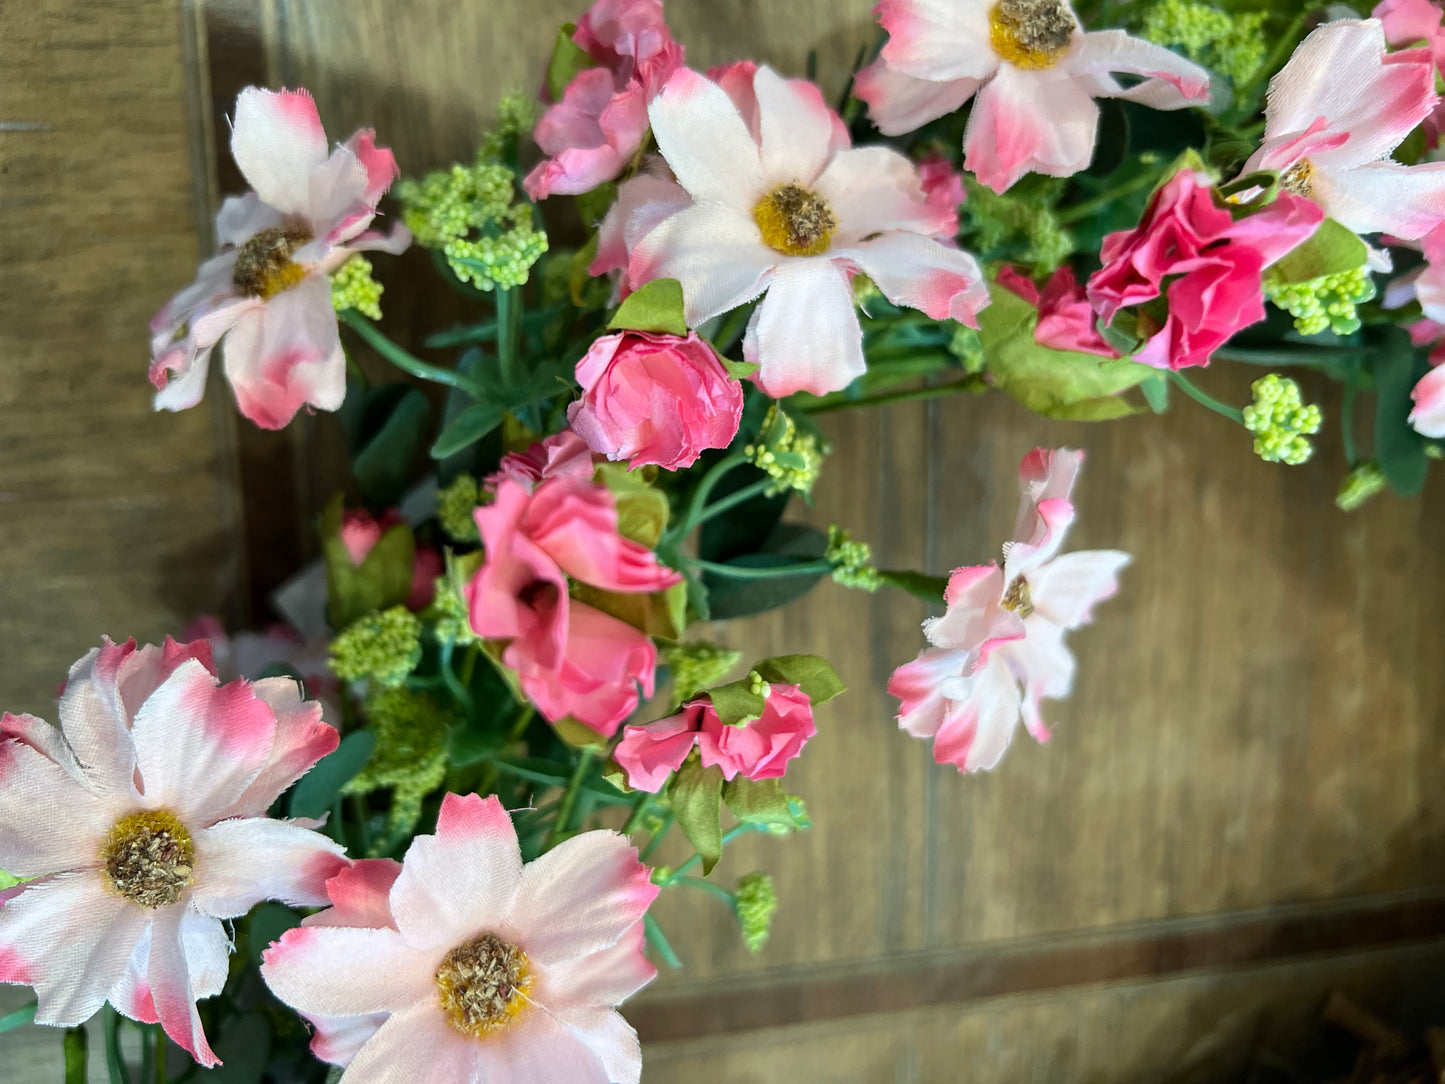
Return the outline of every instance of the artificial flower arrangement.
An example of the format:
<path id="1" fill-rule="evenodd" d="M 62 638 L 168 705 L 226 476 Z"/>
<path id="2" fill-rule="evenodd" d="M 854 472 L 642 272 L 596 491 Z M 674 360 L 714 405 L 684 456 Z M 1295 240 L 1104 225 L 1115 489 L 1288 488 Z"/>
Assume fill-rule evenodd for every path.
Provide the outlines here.
<path id="1" fill-rule="evenodd" d="M 1050 0 L 881 0 L 879 46 L 835 105 L 811 82 L 746 60 L 704 73 L 688 68 L 658 0 L 599 0 L 558 35 L 535 128 L 529 101 L 507 97 L 475 160 L 399 185 L 396 160 L 368 129 L 332 147 L 306 91 L 246 89 L 236 103 L 230 151 L 253 189 L 219 208 L 215 255 L 153 320 L 151 375 L 158 409 L 184 410 L 201 400 L 215 350 L 240 412 L 261 428 L 283 428 L 301 410 L 338 412 L 352 445 L 355 488 L 320 520 L 328 633 L 228 636 L 213 624 L 157 647 L 106 641 L 69 670 L 53 725 L 26 714 L 0 717 L 0 981 L 33 986 L 37 1001 L 0 1023 L 65 1026 L 66 1080 L 85 1079 L 86 1021 L 101 1013 L 112 1081 L 166 1082 L 224 1061 L 250 1080 L 638 1082 L 642 1051 L 617 1007 L 677 957 L 648 907 L 660 892 L 704 888 L 734 910 L 749 948 L 760 948 L 778 902 L 765 872 L 728 887 L 708 879 L 727 843 L 745 832 L 794 833 L 810 824 L 786 777 L 844 684 L 825 660 L 804 652 L 756 660 L 698 637 L 696 625 L 785 605 L 826 576 L 853 589 L 909 591 L 939 605 L 921 654 L 893 674 L 899 726 L 964 773 L 996 767 L 1019 726 L 1045 739 L 1043 700 L 1068 696 L 1075 665 L 1064 638 L 1116 591 L 1126 553 L 1064 551 L 1081 454 L 1060 448 L 1021 455 L 1019 520 L 998 561 L 959 567 L 947 578 L 875 567 L 866 543 L 783 519 L 826 472 L 822 413 L 912 399 L 1002 392 L 1047 417 L 1098 421 L 1165 407 L 1177 391 L 1247 429 L 1262 460 L 1300 464 L 1323 417 L 1284 375 L 1261 375 L 1248 406 L 1216 402 L 1185 373 L 1213 362 L 1314 369 L 1342 382 L 1342 506 L 1352 510 L 1380 488 L 1416 493 L 1445 427 L 1445 181 L 1438 71 L 1445 49 L 1439 0 L 1385 0 L 1369 15 L 1340 6 L 1159 0 L 1125 7 Z M 385 334 L 373 262 L 415 244 L 431 251 L 439 276 L 474 304 L 478 320 L 403 346 Z M 556 246 L 543 224 L 559 201 L 581 216 L 576 248 Z M 348 353 L 366 347 L 402 372 L 373 386 Z M 1374 396 L 1371 446 L 1361 451 L 1354 410 L 1361 392 Z M 674 832 L 693 856 L 670 869 L 649 864 Z M 391 229 L 374 228 L 389 189 L 399 205 Z M 418 481 L 410 469 L 424 446 L 433 463 Z"/>

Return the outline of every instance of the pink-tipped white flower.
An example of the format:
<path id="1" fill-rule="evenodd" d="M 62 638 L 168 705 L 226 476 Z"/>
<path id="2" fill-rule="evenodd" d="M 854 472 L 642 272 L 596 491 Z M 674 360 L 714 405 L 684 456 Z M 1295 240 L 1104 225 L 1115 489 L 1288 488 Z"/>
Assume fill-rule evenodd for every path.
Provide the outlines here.
<path id="1" fill-rule="evenodd" d="M 933 238 L 950 227 L 954 210 L 928 201 L 914 166 L 899 154 L 881 147 L 850 149 L 844 127 L 810 82 L 783 79 L 770 69 L 745 64 L 722 70 L 712 80 L 685 68 L 676 72 L 649 108 L 654 137 L 678 184 L 649 175 L 627 184 L 602 231 L 594 273 L 616 266 L 620 248 L 626 249 L 626 285 L 635 288 L 656 278 L 676 278 L 682 283 L 687 321 L 691 327 L 767 293 L 752 315 L 744 340 L 745 357 L 761 366 L 755 381 L 773 397 L 803 390 L 819 394 L 841 389 L 865 370 L 862 341 L 850 284 L 853 274 L 865 272 L 894 303 L 919 309 L 937 319 L 952 318 L 973 324 L 988 295 L 974 258 Z"/>
<path id="2" fill-rule="evenodd" d="M 916 660 L 896 670 L 888 691 L 900 699 L 899 726 L 916 737 L 933 739 L 934 760 L 968 771 L 991 769 L 1000 761 L 1021 718 L 1038 741 L 1049 737 L 1040 712 L 1040 700 L 1067 697 L 1072 685 L 1074 659 L 1063 643 L 1064 633 L 1089 622 L 1093 606 L 1116 593 L 1118 573 L 1131 558 L 1119 551 L 1087 551 L 1058 555 L 1075 511 L 1069 497 L 1083 454 L 1076 451 L 1035 449 L 1020 465 L 1021 505 L 1013 540 L 1004 546 L 1004 563 L 955 569 L 945 592 L 946 614 L 923 623 L 930 646 Z"/>
<path id="3" fill-rule="evenodd" d="M 345 398 L 345 366 L 328 277 L 357 251 L 377 249 L 398 254 L 411 242 L 409 232 L 399 226 L 388 236 L 366 231 L 381 197 L 398 173 L 392 151 L 375 145 L 372 129 L 360 129 L 345 143 L 330 150 L 313 99 L 305 90 L 272 92 L 250 86 L 238 96 L 231 142 L 232 156 L 254 191 L 225 200 L 215 220 L 219 254 L 201 265 L 196 281 L 173 297 L 151 321 L 152 353 L 149 375 L 157 390 L 155 408 L 179 411 L 197 405 L 204 393 L 211 352 L 222 339 L 224 368 L 241 412 L 261 428 L 283 428 L 303 405 L 335 411 Z"/>
<path id="4" fill-rule="evenodd" d="M 658 891 L 628 840 L 614 831 L 591 831 L 571 838 L 524 867 L 511 819 L 496 797 L 448 794 L 443 801 L 435 835 L 415 837 L 399 871 L 389 863 L 346 875 L 331 886 L 341 915 L 326 911 L 286 934 L 265 953 L 262 974 L 273 993 L 317 1025 L 314 1053 L 346 1068 L 346 1084 L 489 1084 L 493 1081 L 581 1084 L 637 1084 L 642 1067 L 637 1035 L 615 1008 L 656 975 L 643 953 L 643 917 Z"/>
<path id="5" fill-rule="evenodd" d="M 1207 104 L 1210 97 L 1208 72 L 1166 49 L 1115 30 L 1083 33 L 1068 0 L 881 0 L 874 10 L 890 37 L 878 60 L 857 74 L 854 93 L 869 105 L 871 117 L 885 135 L 903 134 L 956 110 L 976 94 L 965 135 L 965 167 L 996 192 L 1003 192 L 1028 171 L 1066 178 L 1088 167 L 1092 158 L 1099 118 L 1096 98 L 1118 98 L 1165 110 Z M 1148 77 L 1127 90 L 1114 79 L 1112 72 Z"/>
<path id="6" fill-rule="evenodd" d="M 264 813 L 276 797 L 339 743 L 336 731 L 321 721 L 321 705 L 300 700 L 296 683 L 286 678 L 218 684 L 205 641 L 182 645 L 168 639 L 163 647 L 107 643 L 75 664 L 59 700 L 59 730 L 32 716 L 0 715 L 0 867 L 29 881 L 0 895 L 0 982 L 33 985 L 38 996 L 37 1022 L 69 1026 L 84 1022 L 107 1001 L 127 1017 L 161 1025 L 168 1036 L 206 1067 L 219 1063 L 206 1041 L 195 1003 L 222 991 L 231 944 L 224 924 L 268 897 L 304 907 L 326 903 L 325 882 L 346 864 L 339 847 L 305 822 L 270 820 Z"/>
<path id="7" fill-rule="evenodd" d="M 1390 160 L 1390 154 L 1437 106 L 1434 61 L 1426 48 L 1388 53 L 1380 20 L 1339 20 L 1316 29 L 1299 46 L 1283 69 L 1270 82 L 1263 142 L 1243 170 L 1278 170 L 1283 188 L 1317 202 L 1330 217 L 1358 233 L 1384 233 L 1406 240 L 1417 240 L 1445 220 L 1445 162 L 1406 166 Z"/>

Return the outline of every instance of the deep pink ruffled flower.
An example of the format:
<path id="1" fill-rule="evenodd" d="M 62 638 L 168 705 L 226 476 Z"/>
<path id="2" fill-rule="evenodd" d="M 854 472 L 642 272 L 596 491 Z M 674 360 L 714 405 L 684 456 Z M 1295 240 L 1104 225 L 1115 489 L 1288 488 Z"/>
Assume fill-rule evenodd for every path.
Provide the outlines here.
<path id="1" fill-rule="evenodd" d="M 73 666 L 59 702 L 59 729 L 29 715 L 0 714 L 0 867 L 28 881 L 0 895 L 0 982 L 34 985 L 39 999 L 38 1023 L 80 1025 L 108 1001 L 124 1015 L 145 1023 L 160 1023 L 168 1036 L 206 1067 L 219 1063 L 207 1042 L 195 1003 L 222 991 L 231 947 L 225 924 L 266 898 L 312 907 L 326 902 L 325 882 L 346 864 L 338 845 L 313 830 L 314 822 L 272 820 L 264 816 L 271 802 L 339 743 L 337 731 L 321 722 L 321 705 L 301 700 L 296 682 L 285 678 L 218 684 L 206 642 L 179 644 L 169 639 L 161 646 L 105 643 Z"/>
<path id="2" fill-rule="evenodd" d="M 659 890 L 628 839 L 613 831 L 590 831 L 574 836 L 524 866 L 512 820 L 495 796 L 447 794 L 434 833 L 414 838 L 401 865 L 365 863 L 329 884 L 337 905 L 287 932 L 265 952 L 261 972 L 273 994 L 315 1023 L 314 1053 L 347 1069 L 346 1079 L 467 1084 L 474 1081 L 540 1081 L 637 1084 L 642 1069 L 638 1037 L 615 1009 L 657 974 L 643 953 L 643 917 Z"/>
<path id="3" fill-rule="evenodd" d="M 1034 282 L 1007 264 L 996 274 L 998 283 L 1036 307 L 1039 315 L 1034 334 L 1035 342 L 1056 350 L 1088 353 L 1116 359 L 1118 355 L 1098 331 L 1096 315 L 1081 284 L 1069 266 L 1060 267 L 1052 274 L 1041 292 Z"/>
<path id="4" fill-rule="evenodd" d="M 1069 496 L 1083 456 L 1079 451 L 1035 449 L 1020 464 L 1021 505 L 1012 541 L 1004 546 L 1005 564 L 955 569 L 945 592 L 946 614 L 923 623 L 931 647 L 893 673 L 888 692 L 901 700 L 898 725 L 913 736 L 933 740 L 934 759 L 968 772 L 992 768 L 1001 760 L 1020 719 L 1040 742 L 1049 737 L 1040 712 L 1040 701 L 1069 695 L 1075 663 L 1063 641 L 1064 633 L 1089 622 L 1093 606 L 1116 593 L 1118 572 L 1130 561 L 1129 555 L 1116 551 L 1087 551 L 1058 555 L 1075 512 Z"/>
<path id="5" fill-rule="evenodd" d="M 638 703 L 637 684 L 651 695 L 656 657 L 653 643 L 635 629 L 569 597 L 569 578 L 612 592 L 652 593 L 681 582 L 680 574 L 659 564 L 653 551 L 619 534 L 616 501 L 607 487 L 568 477 L 553 477 L 530 492 L 513 480 L 501 480 L 493 503 L 474 512 L 487 557 L 466 590 L 472 626 L 479 638 L 509 642 L 502 659 L 518 672 L 523 689 L 549 721 L 568 715 L 609 737 Z"/>
<path id="6" fill-rule="evenodd" d="M 344 513 L 340 535 L 354 566 L 359 568 L 374 547 L 389 530 L 406 522 L 399 509 L 388 509 L 379 519 L 362 509 L 350 510 Z M 410 610 L 419 611 L 430 605 L 435 596 L 435 582 L 444 570 L 444 561 L 439 551 L 432 547 L 417 545 L 414 552 L 413 578 L 410 593 L 405 604 Z"/>
<path id="7" fill-rule="evenodd" d="M 770 684 L 764 711 L 759 719 L 737 726 L 724 725 L 707 697 L 688 702 L 679 713 L 647 725 L 627 727 L 613 755 L 627 773 L 630 787 L 655 793 L 661 790 L 669 775 L 680 767 L 696 744 L 704 767 L 719 766 L 725 779 L 731 780 L 740 775 L 755 781 L 783 777 L 788 762 L 798 756 L 807 742 L 816 733 L 811 701 L 796 685 Z"/>
<path id="8" fill-rule="evenodd" d="M 1175 174 L 1153 197 L 1138 228 L 1107 235 L 1100 255 L 1104 266 L 1089 279 L 1088 300 L 1103 319 L 1110 322 L 1121 309 L 1140 306 L 1162 295 L 1168 302 L 1162 325 L 1148 309 L 1140 312 L 1139 335 L 1148 340 L 1132 359 L 1158 368 L 1176 369 L 1208 364 L 1211 354 L 1240 330 L 1265 318 L 1260 273 L 1310 236 L 1324 217 L 1318 203 L 1284 191 L 1274 201 L 1239 218 L 1218 198 L 1208 176 L 1185 169 Z"/>
<path id="9" fill-rule="evenodd" d="M 400 225 L 388 236 L 366 231 L 381 197 L 399 172 L 390 149 L 376 147 L 371 129 L 362 129 L 330 151 L 314 102 L 307 91 L 270 92 L 250 86 L 238 96 L 231 141 L 232 156 L 254 191 L 225 200 L 215 220 L 220 254 L 202 264 L 195 282 L 173 297 L 152 320 L 152 358 L 149 372 L 157 409 L 178 410 L 195 406 L 203 396 L 212 349 L 224 338 L 224 368 L 241 412 L 261 428 L 276 429 L 285 426 L 303 405 L 336 411 L 345 396 L 345 366 L 328 276 L 356 252 L 375 249 L 399 254 L 410 242 L 410 233 Z"/>
<path id="10" fill-rule="evenodd" d="M 1067 177 L 1089 167 L 1100 115 L 1093 99 L 1109 97 L 1138 102 L 1158 110 L 1208 104 L 1210 79 L 1205 70 L 1162 47 L 1114 30 L 1084 33 L 1066 0 L 1041 3 L 1035 0 L 880 0 L 874 11 L 890 36 L 877 60 L 857 74 L 854 93 L 869 106 L 871 117 L 885 135 L 901 135 L 955 110 L 974 97 L 964 141 L 965 167 L 996 192 L 1003 192 L 1028 171 Z M 1126 90 L 1111 73 L 1146 76 Z"/>
<path id="11" fill-rule="evenodd" d="M 583 397 L 568 408 L 568 419 L 574 431 L 596 452 L 611 460 L 627 460 L 632 467 L 654 464 L 672 472 L 693 464 L 703 450 L 726 447 L 739 429 L 744 398 L 741 385 L 728 374 L 711 346 L 692 332 L 685 337 L 628 331 L 598 338 L 576 367 L 576 375 Z"/>
<path id="12" fill-rule="evenodd" d="M 493 494 L 502 481 L 509 480 L 521 485 L 529 494 L 539 483 L 555 477 L 566 477 L 583 481 L 590 480 L 594 473 L 593 453 L 584 441 L 570 429 L 565 429 L 531 445 L 525 452 L 513 452 L 502 456 L 498 471 L 484 479 L 484 487 Z"/>
<path id="13" fill-rule="evenodd" d="M 647 105 L 683 61 L 683 47 L 673 40 L 664 20 L 662 0 L 598 0 L 579 21 L 572 40 L 599 65 L 580 72 L 565 89 L 562 101 L 549 108 L 535 128 L 534 139 L 547 157 L 524 180 L 524 186 L 534 200 L 557 194 L 581 194 L 621 175 L 642 144 L 649 125 Z"/>

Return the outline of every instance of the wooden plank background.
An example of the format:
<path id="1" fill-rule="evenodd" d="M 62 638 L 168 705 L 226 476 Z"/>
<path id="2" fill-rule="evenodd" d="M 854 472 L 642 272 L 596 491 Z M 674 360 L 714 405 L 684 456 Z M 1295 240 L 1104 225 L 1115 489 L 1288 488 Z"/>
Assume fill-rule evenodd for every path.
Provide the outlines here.
<path id="1" fill-rule="evenodd" d="M 774 872 L 782 902 L 770 946 L 752 958 L 713 899 L 674 890 L 656 909 L 687 964 L 643 994 L 629 1014 L 648 1040 L 648 1081 L 954 1080 L 1117 1080 L 1149 1079 L 1223 1044 L 1235 1059 L 1257 1036 L 1297 1043 L 1325 990 L 1340 984 L 1388 1010 L 1403 989 L 1440 975 L 1445 886 L 1440 612 L 1445 594 L 1437 557 L 1445 538 L 1440 477 L 1413 503 L 1383 496 L 1352 517 L 1332 508 L 1343 457 L 1331 436 L 1305 468 L 1269 466 L 1252 457 L 1245 434 L 1186 402 L 1167 415 L 1093 426 L 1050 423 L 992 395 L 827 419 L 836 450 L 819 485 L 815 522 L 840 522 L 875 545 L 881 564 L 939 571 L 992 558 L 1013 524 L 1017 459 L 1039 442 L 1087 450 L 1072 546 L 1131 550 L 1122 593 L 1074 641 L 1080 664 L 1076 695 L 1048 711 L 1057 733 L 1046 747 L 1021 738 L 996 773 L 964 779 L 894 729 L 886 676 L 919 649 L 923 604 L 890 592 L 871 596 L 824 584 L 800 606 L 713 632 L 752 651 L 815 650 L 831 657 L 854 688 L 828 710 L 788 786 L 806 797 L 817 827 L 796 839 L 747 838 L 714 874 L 727 882 L 757 867 Z M 0 119 L 51 126 L 0 129 L 0 346 L 0 489 L 20 497 L 0 505 L 8 545 L 0 554 L 0 686 L 7 706 L 39 707 L 68 663 L 101 631 L 155 636 L 227 603 L 259 614 L 258 598 L 311 549 L 309 517 L 329 495 L 335 420 L 322 416 L 279 436 L 235 427 L 223 386 L 213 384 L 210 410 L 151 417 L 143 378 L 145 318 L 188 276 L 199 238 L 194 209 L 237 183 L 226 156 L 188 158 L 186 133 L 203 152 L 244 82 L 310 87 L 333 139 L 370 123 L 411 175 L 469 156 L 500 92 L 536 87 L 557 24 L 578 14 L 578 0 L 221 0 L 92 6 L 51 1 L 0 7 Z M 695 68 L 752 55 L 796 75 L 814 49 L 825 88 L 839 90 L 855 51 L 874 38 L 868 0 L 673 0 L 668 17 Z M 378 262 L 389 329 L 400 339 L 439 315 L 426 261 Z M 1246 400 L 1249 372 L 1207 373 L 1217 395 Z"/>

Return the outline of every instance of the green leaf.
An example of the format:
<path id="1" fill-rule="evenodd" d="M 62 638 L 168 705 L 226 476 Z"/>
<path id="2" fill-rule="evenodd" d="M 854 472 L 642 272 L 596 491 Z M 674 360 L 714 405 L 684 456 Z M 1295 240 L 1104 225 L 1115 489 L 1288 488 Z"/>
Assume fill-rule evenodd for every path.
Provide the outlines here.
<path id="1" fill-rule="evenodd" d="M 209 1084 L 259 1084 L 264 1079 L 271 1054 L 272 1039 L 270 1025 L 260 1013 L 253 1012 L 227 1018 L 214 1045 L 214 1051 L 224 1064 L 208 1072 L 201 1078 Z"/>
<path id="2" fill-rule="evenodd" d="M 607 326 L 609 330 L 630 330 L 686 336 L 689 330 L 684 316 L 683 290 L 679 280 L 663 278 L 648 282 L 625 299 Z"/>
<path id="3" fill-rule="evenodd" d="M 740 775 L 732 781 L 725 784 L 722 791 L 722 800 L 741 822 L 780 826 L 792 829 L 801 827 L 791 812 L 788 799 L 778 779 L 754 781 Z"/>
<path id="4" fill-rule="evenodd" d="M 819 571 L 751 579 L 706 575 L 704 579 L 712 619 L 744 617 L 779 607 L 800 597 L 812 588 L 826 573 Z M 826 536 L 814 528 L 796 524 L 780 524 L 767 539 L 764 552 L 746 553 L 723 563 L 744 568 L 777 568 L 799 563 L 799 558 L 821 558 L 826 551 Z"/>
<path id="5" fill-rule="evenodd" d="M 685 582 L 680 582 L 663 591 L 647 594 L 606 591 L 586 584 L 576 583 L 571 593 L 573 599 L 594 607 L 651 636 L 669 640 L 679 640 L 686 626 L 687 586 Z"/>
<path id="6" fill-rule="evenodd" d="M 0 1035 L 32 1022 L 37 1010 L 37 1001 L 32 1001 L 26 1005 L 19 1008 L 0 1018 Z"/>
<path id="7" fill-rule="evenodd" d="M 576 30 L 576 24 L 569 22 L 563 24 L 559 30 L 546 73 L 546 85 L 553 102 L 561 102 L 567 87 L 578 73 L 596 65 L 592 57 L 571 39 Z"/>
<path id="8" fill-rule="evenodd" d="M 290 908 L 276 902 L 263 902 L 252 910 L 248 918 L 248 944 L 252 962 L 259 967 L 262 955 L 269 945 L 279 940 L 286 931 L 299 926 L 302 916 Z"/>
<path id="9" fill-rule="evenodd" d="M 766 706 L 766 699 L 759 693 L 753 692 L 749 681 L 745 678 L 703 691 L 702 695 L 710 700 L 719 719 L 725 726 L 736 726 L 760 718 Z"/>
<path id="10" fill-rule="evenodd" d="M 734 379 L 741 381 L 753 375 L 761 367 L 755 362 L 737 361 L 718 355 L 727 374 Z"/>
<path id="11" fill-rule="evenodd" d="M 1162 372 L 1157 372 L 1141 382 L 1139 386 L 1151 410 L 1156 413 L 1164 413 L 1168 408 L 1169 403 L 1170 381 Z"/>
<path id="12" fill-rule="evenodd" d="M 883 583 L 902 589 L 928 602 L 942 605 L 948 577 L 934 576 L 909 570 L 879 570 L 879 578 Z"/>
<path id="13" fill-rule="evenodd" d="M 430 405 L 425 395 L 417 389 L 409 388 L 379 429 L 353 459 L 353 472 L 367 501 L 376 505 L 395 504 L 412 478 L 412 467 L 423 445 L 431 417 Z"/>
<path id="14" fill-rule="evenodd" d="M 1377 395 L 1374 443 L 1374 455 L 1390 487 L 1401 496 L 1415 496 L 1423 487 L 1429 464 L 1426 439 L 1410 426 L 1407 419 L 1413 404 L 1410 393 L 1423 371 L 1405 331 L 1392 327 L 1371 359 Z"/>
<path id="15" fill-rule="evenodd" d="M 807 654 L 795 654 L 768 658 L 760 661 L 752 668 L 767 682 L 798 686 L 814 705 L 823 703 L 846 691 L 846 687 L 841 681 L 831 664 L 819 656 Z"/>
<path id="16" fill-rule="evenodd" d="M 672 807 L 677 822 L 701 859 L 705 876 L 712 871 L 722 853 L 722 837 L 720 825 L 721 793 L 724 779 L 718 766 L 704 768 L 694 753 L 674 776 L 669 788 Z"/>
<path id="17" fill-rule="evenodd" d="M 411 527 L 403 522 L 385 532 L 359 567 L 353 565 L 350 554 L 341 538 L 343 499 L 339 494 L 323 514 L 320 533 L 328 585 L 328 619 L 334 628 L 341 629 L 368 613 L 404 603 L 410 594 L 414 570 L 415 542 Z"/>
<path id="18" fill-rule="evenodd" d="M 495 402 L 476 402 L 465 408 L 447 423 L 432 446 L 430 453 L 433 459 L 444 459 L 464 449 L 485 437 L 501 424 L 506 408 Z"/>
<path id="19" fill-rule="evenodd" d="M 979 334 L 984 349 L 985 365 L 996 386 L 1028 408 L 1046 417 L 1090 420 L 1135 412 L 1133 407 L 1116 396 L 1150 377 L 1155 371 L 1149 367 L 1124 360 L 1114 360 L 1080 352 L 1054 350 L 1037 344 L 1034 337 L 1038 311 L 1021 297 L 996 284 L 990 287 L 991 304 L 979 313 Z M 1112 397 L 1116 403 L 1107 406 L 1096 401 Z"/>
<path id="20" fill-rule="evenodd" d="M 320 817 L 331 809 L 342 787 L 364 768 L 372 753 L 375 742 L 375 733 L 364 728 L 343 737 L 338 748 L 319 761 L 295 786 L 292 792 L 288 808 L 290 817 Z"/>
<path id="21" fill-rule="evenodd" d="M 698 556 L 710 561 L 723 562 L 763 549 L 782 518 L 791 497 L 791 490 L 771 495 L 760 494 L 705 522 L 700 529 L 698 540 Z M 711 501 L 716 502 L 743 488 L 753 485 L 766 477 L 762 471 L 750 465 L 736 468 L 726 474 L 712 491 Z"/>
<path id="22" fill-rule="evenodd" d="M 1356 270 L 1366 263 L 1368 256 L 1367 246 L 1355 233 L 1332 219 L 1326 218 L 1312 236 L 1266 269 L 1263 278 L 1267 284 L 1287 284 L 1305 282 L 1328 275 Z"/>
<path id="23" fill-rule="evenodd" d="M 651 549 L 657 545 L 668 522 L 669 508 L 667 497 L 650 483 L 648 477 L 649 467 L 631 471 L 625 463 L 603 463 L 596 467 L 595 478 L 611 491 L 616 501 L 619 534 Z"/>

